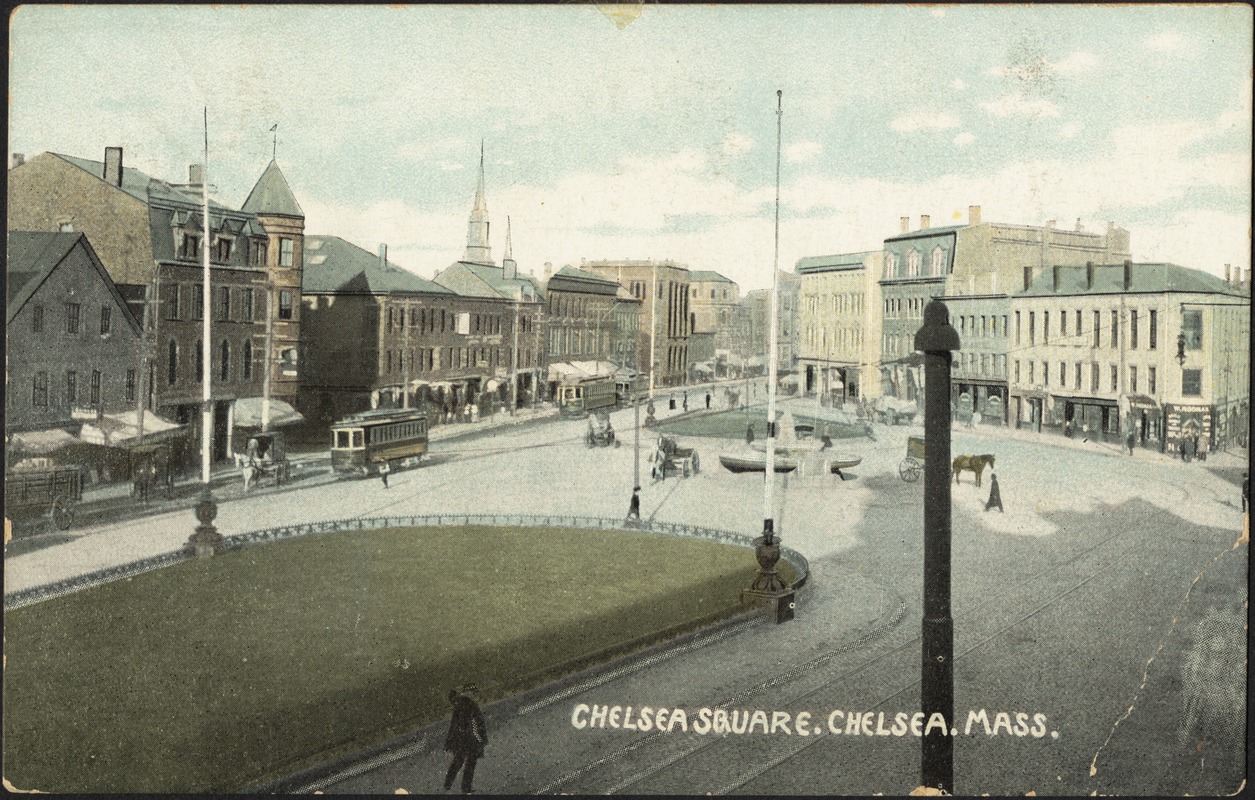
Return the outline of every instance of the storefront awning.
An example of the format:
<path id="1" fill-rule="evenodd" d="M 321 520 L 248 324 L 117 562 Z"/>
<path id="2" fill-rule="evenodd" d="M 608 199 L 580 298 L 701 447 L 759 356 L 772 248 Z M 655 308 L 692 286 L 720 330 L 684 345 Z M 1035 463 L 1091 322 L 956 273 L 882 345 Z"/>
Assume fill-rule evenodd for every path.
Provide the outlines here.
<path id="1" fill-rule="evenodd" d="M 234 426 L 241 428 L 262 428 L 263 398 L 257 397 L 249 397 L 236 400 L 234 407 Z M 267 422 L 269 427 L 279 427 L 298 423 L 304 421 L 304 417 L 285 401 L 272 398 L 269 401 L 268 418 Z"/>
<path id="2" fill-rule="evenodd" d="M 106 414 L 93 422 L 83 424 L 78 437 L 85 443 L 113 447 L 131 447 L 171 440 L 182 435 L 184 427 L 161 418 L 153 412 L 145 410 L 143 414 L 143 434 L 140 434 L 139 419 L 134 411 L 111 414 Z"/>

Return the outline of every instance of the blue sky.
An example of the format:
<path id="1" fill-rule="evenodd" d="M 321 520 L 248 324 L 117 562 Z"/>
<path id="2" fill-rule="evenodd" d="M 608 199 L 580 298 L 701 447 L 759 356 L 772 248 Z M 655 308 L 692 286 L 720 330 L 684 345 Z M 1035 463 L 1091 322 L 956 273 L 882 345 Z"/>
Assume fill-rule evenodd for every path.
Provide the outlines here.
<path id="1" fill-rule="evenodd" d="M 202 155 L 202 107 L 210 108 L 210 179 L 223 203 L 240 204 L 272 155 L 271 126 L 278 122 L 278 160 L 307 215 L 307 232 L 343 236 L 371 250 L 384 241 L 397 262 L 427 277 L 462 255 L 482 138 L 494 253 L 499 259 L 510 215 L 515 256 L 524 270 L 609 258 L 671 258 L 728 275 L 749 290 L 771 283 L 777 88 L 784 92 L 780 264 L 787 270 L 801 256 L 874 249 L 898 230 L 898 217 L 930 214 L 934 225 L 963 222 L 969 205 L 980 205 L 986 221 L 1104 229 L 1108 220 L 1129 229 L 1136 259 L 1173 261 L 1220 274 L 1225 262 L 1250 269 L 1252 12 L 1247 6 L 641 6 L 617 20 L 592 5 L 556 6 L 273 7 L 27 6 L 12 17 L 9 152 L 59 152 L 100 159 L 106 146 L 123 146 L 127 164 L 177 183 Z"/>

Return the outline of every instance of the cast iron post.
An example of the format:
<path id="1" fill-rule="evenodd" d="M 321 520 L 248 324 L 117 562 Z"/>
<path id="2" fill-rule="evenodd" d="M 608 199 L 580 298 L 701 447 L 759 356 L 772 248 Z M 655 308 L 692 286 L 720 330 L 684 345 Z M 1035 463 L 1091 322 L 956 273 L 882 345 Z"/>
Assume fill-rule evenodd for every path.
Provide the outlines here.
<path id="1" fill-rule="evenodd" d="M 951 606 L 950 372 L 953 351 L 960 349 L 959 335 L 949 323 L 947 306 L 934 298 L 924 309 L 924 323 L 915 336 L 915 349 L 925 355 L 925 464 L 924 487 L 924 601 L 922 628 L 922 711 L 927 721 L 939 713 L 945 720 L 944 732 L 930 726 L 922 739 L 921 785 L 953 795 L 953 738 L 951 734 L 954 724 L 953 659 L 953 624 Z"/>

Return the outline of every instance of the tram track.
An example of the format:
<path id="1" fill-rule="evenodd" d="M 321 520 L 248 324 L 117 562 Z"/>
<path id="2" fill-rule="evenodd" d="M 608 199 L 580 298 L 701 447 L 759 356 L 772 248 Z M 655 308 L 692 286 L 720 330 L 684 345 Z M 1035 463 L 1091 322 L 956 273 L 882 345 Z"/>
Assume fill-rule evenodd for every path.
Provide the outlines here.
<path id="1" fill-rule="evenodd" d="M 599 789 L 567 785 L 665 739 L 674 745 L 674 738 L 656 731 L 582 767 L 554 779 L 534 793 L 541 794 L 568 791 L 614 794 L 639 786 L 689 760 L 708 755 L 721 748 L 736 750 L 746 737 L 720 736 L 699 740 L 696 745 L 663 754 L 646 769 L 630 773 Z M 805 677 L 814 677 L 814 671 L 838 657 L 864 648 L 891 631 L 906 615 L 908 604 L 900 598 L 898 608 L 889 622 L 775 677 L 737 691 L 709 707 L 725 708 L 754 699 L 773 689 L 801 683 Z M 877 684 L 882 684 L 885 663 L 892 669 L 895 657 L 920 645 L 922 636 L 915 634 L 849 668 L 826 678 L 817 686 L 790 695 L 780 706 L 798 706 L 874 674 Z M 1120 538 L 1125 533 L 1123 529 L 1077 551 L 1061 561 L 1017 581 L 1016 585 L 994 596 L 986 598 L 954 615 L 955 622 L 979 620 L 978 614 L 986 608 L 1024 608 L 1024 604 L 1006 602 L 1017 595 L 1032 594 L 1034 585 L 1071 567 Z M 1098 578 L 1129 562 L 1133 555 L 1116 558 L 1093 570 L 1027 612 L 992 620 L 993 625 L 983 625 L 977 641 L 956 654 L 955 661 L 966 658 L 1018 626 L 1049 609 Z M 754 767 L 718 789 L 717 794 L 729 793 L 783 764 L 825 738 L 821 736 L 802 739 L 784 737 L 770 741 L 785 752 L 762 762 L 762 752 L 768 745 L 764 738 L 754 739 L 751 753 L 723 760 L 736 764 L 755 763 Z M 870 705 L 862 704 L 859 708 L 873 711 L 920 684 L 917 672 L 902 677 L 899 686 Z M 690 774 L 717 774 L 720 770 L 689 770 Z"/>

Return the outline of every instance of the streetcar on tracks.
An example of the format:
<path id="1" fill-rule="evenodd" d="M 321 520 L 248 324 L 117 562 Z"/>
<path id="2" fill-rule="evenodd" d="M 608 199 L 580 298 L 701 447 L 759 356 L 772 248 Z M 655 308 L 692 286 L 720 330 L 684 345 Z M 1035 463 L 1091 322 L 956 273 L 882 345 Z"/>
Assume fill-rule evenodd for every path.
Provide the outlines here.
<path id="1" fill-rule="evenodd" d="M 381 465 L 388 462 L 390 470 L 397 466 L 416 464 L 428 450 L 428 420 L 425 412 L 406 409 L 381 409 L 354 414 L 331 425 L 331 463 L 333 471 L 343 474 L 364 476 L 377 474 Z"/>
<path id="2" fill-rule="evenodd" d="M 615 380 L 611 377 L 595 377 L 580 379 L 567 379 L 557 385 L 556 396 L 560 412 L 563 416 L 580 417 L 599 410 L 611 410 L 618 405 L 618 393 Z"/>

